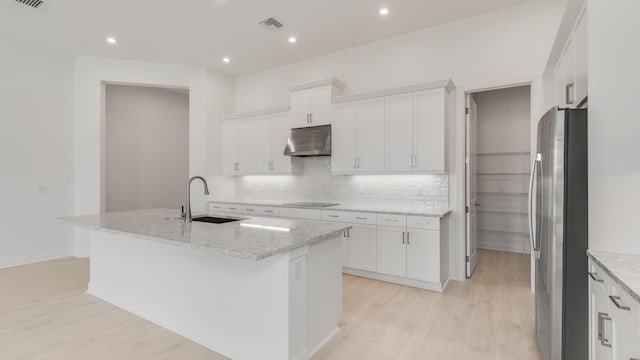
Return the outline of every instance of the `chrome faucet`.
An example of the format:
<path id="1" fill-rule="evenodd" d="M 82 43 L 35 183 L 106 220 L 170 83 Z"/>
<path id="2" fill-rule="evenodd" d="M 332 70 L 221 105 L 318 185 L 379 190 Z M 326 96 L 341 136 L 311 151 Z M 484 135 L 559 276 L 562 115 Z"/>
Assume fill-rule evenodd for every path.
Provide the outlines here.
<path id="1" fill-rule="evenodd" d="M 187 184 L 186 195 L 186 208 L 183 214 L 183 216 L 185 223 L 192 223 L 192 216 L 190 200 L 190 193 L 191 185 L 194 180 L 198 179 L 202 181 L 204 185 L 204 194 L 209 195 L 208 185 L 206 181 L 203 177 L 199 176 L 195 176 L 190 178 Z"/>

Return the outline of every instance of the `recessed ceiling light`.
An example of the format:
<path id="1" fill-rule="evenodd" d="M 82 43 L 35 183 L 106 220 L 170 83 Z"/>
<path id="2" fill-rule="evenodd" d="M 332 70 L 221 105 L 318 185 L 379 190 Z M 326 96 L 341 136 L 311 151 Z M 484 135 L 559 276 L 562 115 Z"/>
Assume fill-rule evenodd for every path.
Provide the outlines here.
<path id="1" fill-rule="evenodd" d="M 229 57 L 225 57 L 221 60 L 225 63 L 230 63 L 230 61 L 231 61 Z"/>
<path id="2" fill-rule="evenodd" d="M 389 13 L 389 9 L 387 8 L 382 8 L 379 10 L 379 14 L 385 16 L 383 15 L 388 15 Z"/>
<path id="3" fill-rule="evenodd" d="M 291 43 L 296 43 L 297 41 L 296 37 L 291 36 L 291 37 L 288 38 L 288 41 Z"/>
<path id="4" fill-rule="evenodd" d="M 107 37 L 106 40 L 109 44 L 113 44 L 112 45 L 117 43 L 117 40 L 113 37 Z"/>

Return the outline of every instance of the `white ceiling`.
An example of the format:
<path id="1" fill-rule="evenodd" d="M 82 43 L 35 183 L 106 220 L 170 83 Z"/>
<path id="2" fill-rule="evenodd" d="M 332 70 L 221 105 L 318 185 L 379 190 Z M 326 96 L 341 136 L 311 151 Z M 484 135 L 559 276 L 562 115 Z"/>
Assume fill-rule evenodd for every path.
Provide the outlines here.
<path id="1" fill-rule="evenodd" d="M 241 74 L 284 64 L 367 43 L 526 1 L 522 0 L 102 0 L 46 0 L 44 5 L 36 10 L 11 0 L 0 0 L 0 37 L 23 42 L 72 55 L 102 56 L 182 64 L 204 65 L 232 74 Z M 274 17 L 285 25 L 280 31 L 267 31 L 256 24 L 267 17 Z M 377 12 L 383 5 L 390 9 L 390 14 L 383 18 Z M 108 45 L 105 40 L 110 35 L 118 39 L 117 45 Z M 294 45 L 289 44 L 287 38 L 294 34 L 299 41 Z M 231 64 L 221 63 L 224 56 L 231 57 Z"/>

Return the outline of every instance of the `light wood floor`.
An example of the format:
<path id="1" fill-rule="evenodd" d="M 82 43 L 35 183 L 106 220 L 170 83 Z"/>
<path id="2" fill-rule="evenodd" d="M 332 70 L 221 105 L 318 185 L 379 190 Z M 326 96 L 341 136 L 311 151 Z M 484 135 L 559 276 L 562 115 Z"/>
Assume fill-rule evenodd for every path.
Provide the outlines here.
<path id="1" fill-rule="evenodd" d="M 521 255 L 480 250 L 478 269 L 472 279 L 464 282 L 452 282 L 443 294 L 344 275 L 344 312 L 340 322 L 341 332 L 317 354 L 313 359 L 516 359 L 520 360 L 539 359 L 534 341 L 533 298 L 529 290 L 529 259 Z M 85 293 L 89 276 L 88 260 L 69 258 L 0 270 L 0 359 L 212 359 L 225 358 L 201 346 Z"/>

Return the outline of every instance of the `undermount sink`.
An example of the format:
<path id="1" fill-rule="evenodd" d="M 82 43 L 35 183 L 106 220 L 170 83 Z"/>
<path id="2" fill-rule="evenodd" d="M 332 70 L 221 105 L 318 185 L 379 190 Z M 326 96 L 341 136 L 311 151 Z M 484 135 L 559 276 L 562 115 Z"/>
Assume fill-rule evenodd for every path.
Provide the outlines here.
<path id="1" fill-rule="evenodd" d="M 220 224 L 237 221 L 244 220 L 240 218 L 232 218 L 216 217 L 206 216 L 202 216 L 200 217 L 194 217 L 191 219 L 195 222 L 204 222 L 209 223 Z"/>

